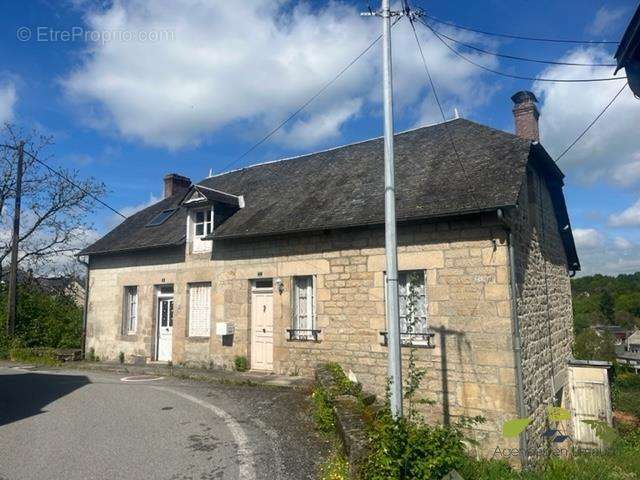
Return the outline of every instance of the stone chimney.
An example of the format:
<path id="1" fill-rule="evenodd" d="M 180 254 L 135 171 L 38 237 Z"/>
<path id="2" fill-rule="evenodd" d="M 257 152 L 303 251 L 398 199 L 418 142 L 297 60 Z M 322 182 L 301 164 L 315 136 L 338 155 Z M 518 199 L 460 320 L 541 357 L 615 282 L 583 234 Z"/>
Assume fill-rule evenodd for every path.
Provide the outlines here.
<path id="1" fill-rule="evenodd" d="M 533 93 L 529 91 L 518 91 L 511 98 L 514 103 L 513 111 L 515 123 L 515 134 L 523 138 L 538 142 L 540 138 L 538 121 L 539 117 L 539 111 L 536 105 L 537 99 Z"/>
<path id="2" fill-rule="evenodd" d="M 179 175 L 174 173 L 171 173 L 164 176 L 164 199 L 180 192 L 185 192 L 189 188 L 191 184 L 191 180 L 187 177 Z"/>

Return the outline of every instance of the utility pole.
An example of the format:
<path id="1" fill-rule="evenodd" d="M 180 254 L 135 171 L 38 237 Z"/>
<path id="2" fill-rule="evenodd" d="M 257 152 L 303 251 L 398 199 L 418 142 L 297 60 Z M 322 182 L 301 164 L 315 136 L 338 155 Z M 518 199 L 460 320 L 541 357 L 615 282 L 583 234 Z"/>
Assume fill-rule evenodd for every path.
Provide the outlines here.
<path id="1" fill-rule="evenodd" d="M 384 161 L 385 183 L 385 241 L 387 297 L 388 347 L 388 374 L 391 382 L 390 389 L 391 414 L 395 418 L 402 418 L 402 374 L 398 290 L 397 253 L 395 197 L 393 99 L 391 45 L 391 13 L 388 0 L 382 0 L 381 12 L 383 28 L 383 93 L 384 115 Z"/>
<path id="2" fill-rule="evenodd" d="M 380 12 L 363 12 L 363 16 L 378 16 L 382 17 L 383 77 L 384 131 L 385 219 L 386 290 L 386 309 L 388 329 L 387 339 L 388 347 L 388 375 L 390 382 L 390 404 L 392 416 L 396 418 L 402 417 L 403 406 L 402 401 L 402 369 L 398 291 L 397 252 L 395 201 L 394 152 L 393 98 L 391 47 L 391 17 L 401 15 L 407 12 L 391 12 L 388 0 L 382 0 Z"/>
<path id="3" fill-rule="evenodd" d="M 19 141 L 17 148 L 17 154 L 18 158 L 16 179 L 15 202 L 13 224 L 11 258 L 9 285 L 6 318 L 6 332 L 8 336 L 13 335 L 16 317 L 17 291 L 18 253 L 20 229 L 21 197 L 24 156 L 24 141 Z"/>

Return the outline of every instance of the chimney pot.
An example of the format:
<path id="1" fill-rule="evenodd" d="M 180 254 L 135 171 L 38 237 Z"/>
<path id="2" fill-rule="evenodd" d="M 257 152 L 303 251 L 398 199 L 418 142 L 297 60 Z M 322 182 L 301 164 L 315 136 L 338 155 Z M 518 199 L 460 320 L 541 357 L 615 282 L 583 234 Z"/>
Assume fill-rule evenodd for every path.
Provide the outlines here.
<path id="1" fill-rule="evenodd" d="M 515 124 L 515 131 L 516 135 L 529 140 L 537 142 L 540 138 L 538 121 L 539 117 L 539 111 L 536 104 L 538 100 L 532 92 L 528 91 L 518 91 L 511 98 L 514 103 L 513 112 Z"/>
<path id="2" fill-rule="evenodd" d="M 185 192 L 191 185 L 191 180 L 187 177 L 175 173 L 171 173 L 164 176 L 164 198 L 167 198 L 178 193 Z"/>

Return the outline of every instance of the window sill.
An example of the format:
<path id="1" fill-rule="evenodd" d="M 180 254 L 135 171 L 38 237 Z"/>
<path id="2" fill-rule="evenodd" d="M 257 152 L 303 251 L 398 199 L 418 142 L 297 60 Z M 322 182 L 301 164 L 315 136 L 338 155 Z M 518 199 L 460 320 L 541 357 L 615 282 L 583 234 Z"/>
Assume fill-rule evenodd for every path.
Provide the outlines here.
<path id="1" fill-rule="evenodd" d="M 124 333 L 119 336 L 119 340 L 124 341 L 128 341 L 133 342 L 131 341 L 136 341 L 139 339 L 139 335 L 136 333 Z"/>
<path id="2" fill-rule="evenodd" d="M 320 343 L 319 335 L 321 332 L 321 330 L 311 329 L 287 329 L 286 331 L 288 335 L 287 340 L 289 342 L 307 342 Z"/>
<path id="3" fill-rule="evenodd" d="M 188 336 L 186 337 L 187 341 L 195 343 L 202 343 L 207 342 L 210 340 L 210 336 Z"/>
<path id="4" fill-rule="evenodd" d="M 417 333 L 411 334 L 405 333 L 401 334 L 401 347 L 405 347 L 423 349 L 434 349 L 435 347 L 433 340 L 436 333 L 428 332 L 426 333 Z M 380 331 L 379 333 L 382 338 L 380 344 L 383 346 L 388 346 L 388 331 Z"/>

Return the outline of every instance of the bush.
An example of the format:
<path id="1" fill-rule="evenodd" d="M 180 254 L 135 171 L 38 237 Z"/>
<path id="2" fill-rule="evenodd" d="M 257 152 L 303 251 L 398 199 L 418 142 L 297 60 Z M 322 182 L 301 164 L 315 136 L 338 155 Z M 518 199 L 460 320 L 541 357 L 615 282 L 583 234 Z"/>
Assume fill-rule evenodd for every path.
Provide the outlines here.
<path id="1" fill-rule="evenodd" d="M 119 357 L 119 362 L 120 364 L 124 364 L 125 362 L 125 356 L 124 352 L 120 351 L 119 354 L 118 359 Z"/>
<path id="2" fill-rule="evenodd" d="M 32 285 L 19 285 L 17 311 L 13 338 L 23 346 L 29 348 L 45 347 L 50 348 L 80 348 L 82 335 L 82 310 L 69 296 L 49 294 Z M 6 319 L 6 289 L 1 289 L 0 294 L 0 324 L 4 326 Z M 3 340 L 0 340 L 0 355 L 2 354 Z"/>
<path id="3" fill-rule="evenodd" d="M 454 469 L 461 469 L 467 461 L 467 454 L 461 424 L 450 427 L 439 425 L 431 426 L 418 419 L 412 420 L 405 418 L 394 420 L 391 416 L 389 409 L 385 407 L 374 422 L 369 433 L 370 447 L 371 451 L 360 468 L 362 478 L 368 480 L 407 479 L 439 479 Z"/>
<path id="4" fill-rule="evenodd" d="M 333 414 L 333 410 L 331 397 L 328 391 L 320 386 L 316 386 L 311 395 L 313 407 L 313 416 L 318 430 L 319 430 L 325 433 L 332 433 L 335 429 L 335 424 Z"/>
<path id="5" fill-rule="evenodd" d="M 247 371 L 248 368 L 247 361 L 246 357 L 242 356 L 236 356 L 234 361 L 235 365 L 235 370 L 239 372 L 243 372 Z"/>

